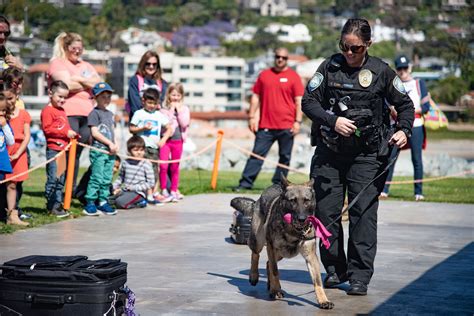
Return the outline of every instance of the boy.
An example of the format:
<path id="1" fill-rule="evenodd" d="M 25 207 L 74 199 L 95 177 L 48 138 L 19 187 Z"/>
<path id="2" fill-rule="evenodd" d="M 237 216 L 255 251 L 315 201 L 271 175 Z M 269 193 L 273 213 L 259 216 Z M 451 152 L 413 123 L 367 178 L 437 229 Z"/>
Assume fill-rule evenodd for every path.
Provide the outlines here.
<path id="1" fill-rule="evenodd" d="M 116 197 L 116 203 L 117 207 L 122 208 L 142 207 L 146 205 L 146 197 L 152 195 L 152 191 L 155 181 L 152 164 L 147 160 L 126 159 L 122 162 L 117 180 L 113 184 L 114 194 Z M 143 159 L 145 155 L 145 140 L 139 136 L 133 135 L 127 142 L 127 149 L 130 155 L 135 158 Z"/>
<path id="2" fill-rule="evenodd" d="M 113 169 L 116 155 L 110 155 L 91 149 L 90 153 L 91 171 L 91 176 L 87 188 L 87 192 L 85 196 L 87 203 L 83 211 L 84 215 L 95 216 L 100 215 L 99 211 L 107 215 L 114 215 L 118 212 L 107 202 L 110 194 L 109 187 L 112 181 Z M 88 125 L 91 129 L 92 143 L 92 147 L 109 151 L 114 154 L 119 150 L 114 141 L 114 114 L 106 108 L 110 103 L 113 90 L 110 85 L 104 82 L 100 82 L 93 87 L 92 93 L 96 102 L 96 106 L 88 116 Z M 97 200 L 98 206 L 95 205 Z"/>
<path id="3" fill-rule="evenodd" d="M 68 86 L 62 81 L 58 80 L 51 83 L 49 92 L 50 102 L 41 112 L 41 121 L 44 134 L 46 138 L 47 145 L 46 150 L 46 159 L 51 159 L 66 147 L 70 139 L 76 137 L 77 134 L 71 129 L 65 112 L 63 108 L 65 101 L 68 96 L 69 92 Z M 49 212 L 59 218 L 69 216 L 69 213 L 62 208 L 63 196 L 63 189 L 65 181 L 65 173 L 58 178 L 56 177 L 57 167 L 56 159 L 46 165 L 47 180 L 45 186 L 46 207 Z"/>
<path id="4" fill-rule="evenodd" d="M 144 90 L 142 98 L 143 108 L 135 112 L 130 123 L 130 132 L 137 135 L 141 136 L 145 142 L 146 151 L 145 158 L 158 160 L 159 148 L 164 145 L 172 133 L 171 123 L 168 117 L 159 111 L 159 106 L 160 94 L 155 88 L 149 88 Z M 147 197 L 148 202 L 156 204 L 161 203 L 166 203 L 171 201 L 173 197 L 164 197 L 156 192 L 154 197 L 153 195 Z M 158 164 L 153 163 L 153 170 L 155 178 L 155 181 L 158 181 Z M 160 137 L 161 134 L 164 136 Z"/>

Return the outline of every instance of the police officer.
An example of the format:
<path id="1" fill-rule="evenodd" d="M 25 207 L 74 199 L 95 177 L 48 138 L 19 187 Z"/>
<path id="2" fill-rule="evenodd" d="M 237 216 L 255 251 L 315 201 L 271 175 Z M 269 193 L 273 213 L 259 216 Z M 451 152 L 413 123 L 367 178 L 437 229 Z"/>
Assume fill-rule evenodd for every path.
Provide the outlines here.
<path id="1" fill-rule="evenodd" d="M 402 82 L 388 65 L 379 59 L 368 55 L 367 51 L 371 43 L 371 28 L 365 19 L 348 19 L 342 30 L 339 45 L 341 53 L 332 56 L 324 61 L 308 84 L 302 102 L 302 110 L 312 121 L 312 143 L 317 146 L 312 160 L 310 177 L 314 178 L 317 204 L 316 215 L 326 226 L 335 220 L 337 221 L 327 227 L 332 234 L 330 239 L 331 245 L 329 249 L 320 248 L 321 258 L 327 273 L 324 283 L 325 288 L 333 287 L 346 281 L 350 281 L 349 295 L 366 295 L 368 285 L 373 274 L 373 265 L 376 252 L 378 196 L 383 188 L 386 176 L 382 176 L 363 192 L 349 212 L 349 233 L 347 259 L 344 249 L 344 237 L 340 218 L 336 220 L 340 215 L 346 192 L 350 203 L 367 184 L 383 171 L 388 163 L 389 148 L 394 145 L 401 147 L 405 145 L 410 134 L 414 116 L 414 106 L 404 89 Z M 386 102 L 394 105 L 398 115 L 397 130 L 390 131 L 389 114 Z"/>

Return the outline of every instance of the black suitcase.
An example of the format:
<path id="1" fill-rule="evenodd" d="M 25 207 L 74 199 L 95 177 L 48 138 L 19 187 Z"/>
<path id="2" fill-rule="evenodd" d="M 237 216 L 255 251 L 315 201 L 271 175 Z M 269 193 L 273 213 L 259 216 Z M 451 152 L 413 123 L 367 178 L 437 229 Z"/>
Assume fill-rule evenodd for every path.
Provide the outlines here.
<path id="1" fill-rule="evenodd" d="M 250 235 L 251 225 L 251 217 L 244 215 L 241 211 L 236 210 L 233 214 L 233 221 L 229 230 L 231 234 L 231 237 L 234 242 L 238 244 L 247 244 Z"/>
<path id="2" fill-rule="evenodd" d="M 5 262 L 0 268 L 2 272 L 0 279 L 0 304 L 4 305 L 14 311 L 26 316 L 30 315 L 34 316 L 97 315 L 120 315 L 124 308 L 125 294 L 121 291 L 127 279 L 127 264 L 119 259 L 110 259 L 90 260 L 85 256 L 43 256 L 33 255 Z"/>

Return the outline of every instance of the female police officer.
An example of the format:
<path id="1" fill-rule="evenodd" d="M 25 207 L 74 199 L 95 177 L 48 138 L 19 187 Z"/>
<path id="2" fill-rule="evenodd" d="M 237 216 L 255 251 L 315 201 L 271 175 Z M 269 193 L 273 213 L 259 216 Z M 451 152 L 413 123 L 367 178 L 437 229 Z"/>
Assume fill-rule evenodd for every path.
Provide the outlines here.
<path id="1" fill-rule="evenodd" d="M 325 287 L 333 287 L 348 280 L 350 281 L 349 295 L 367 295 L 367 286 L 373 273 L 373 264 L 376 252 L 378 196 L 384 187 L 385 175 L 379 178 L 363 192 L 349 212 L 349 235 L 347 257 L 344 251 L 344 236 L 339 216 L 343 206 L 346 190 L 350 202 L 355 198 L 362 188 L 381 173 L 389 162 L 387 157 L 389 144 L 401 147 L 405 145 L 410 134 L 414 116 L 414 106 L 404 89 L 401 81 L 390 67 L 379 59 L 368 55 L 367 51 L 371 43 L 371 28 L 365 19 L 349 19 L 342 29 L 339 47 L 342 53 L 334 55 L 323 62 L 307 86 L 302 102 L 302 111 L 313 121 L 312 134 L 312 143 L 317 146 L 312 161 L 310 177 L 315 179 L 314 187 L 316 192 L 317 207 L 316 214 L 332 234 L 330 249 L 320 248 L 321 258 L 327 273 L 324 283 Z M 389 130 L 389 114 L 386 106 L 386 102 L 395 106 L 398 116 L 398 124 L 394 133 Z"/>

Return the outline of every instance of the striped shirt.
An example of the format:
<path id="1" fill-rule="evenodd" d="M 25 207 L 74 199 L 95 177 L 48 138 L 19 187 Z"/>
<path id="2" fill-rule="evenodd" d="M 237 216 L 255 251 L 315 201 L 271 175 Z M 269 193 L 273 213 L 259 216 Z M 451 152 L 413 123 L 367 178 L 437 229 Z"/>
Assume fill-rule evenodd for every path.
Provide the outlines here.
<path id="1" fill-rule="evenodd" d="M 134 191 L 143 196 L 146 197 L 148 189 L 153 189 L 155 184 L 155 179 L 152 164 L 148 161 L 140 161 L 129 159 L 122 162 L 118 177 L 113 184 L 114 189 L 120 188 L 126 191 Z"/>

